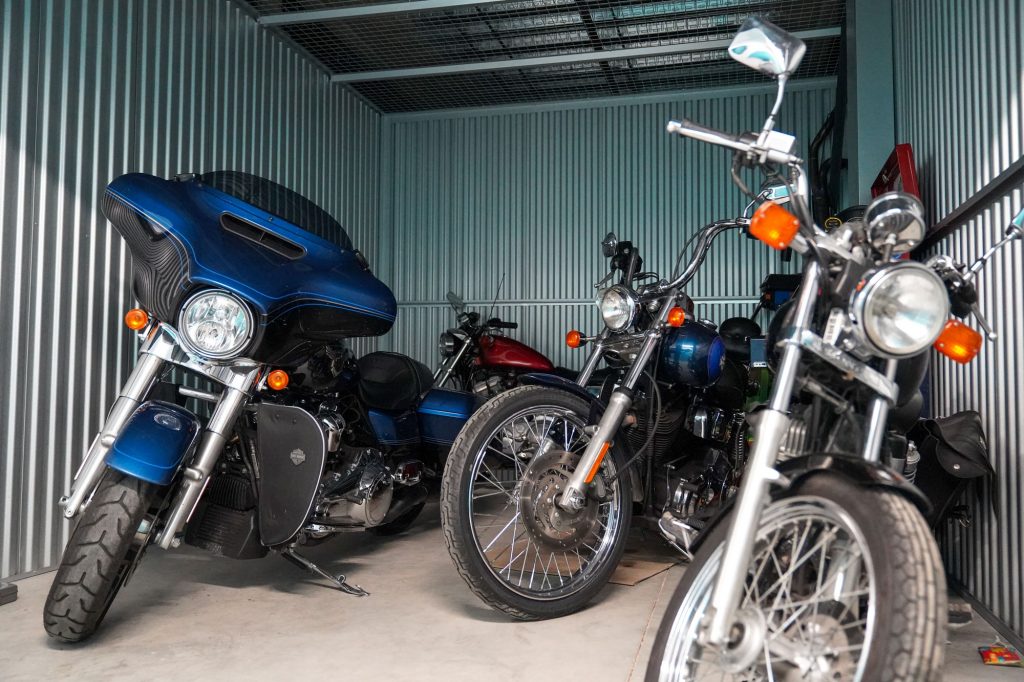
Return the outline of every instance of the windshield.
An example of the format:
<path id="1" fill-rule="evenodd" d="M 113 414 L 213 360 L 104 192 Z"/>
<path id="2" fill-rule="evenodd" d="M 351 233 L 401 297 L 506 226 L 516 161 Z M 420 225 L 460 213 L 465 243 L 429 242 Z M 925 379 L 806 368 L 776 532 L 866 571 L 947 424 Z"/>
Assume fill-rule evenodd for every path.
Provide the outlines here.
<path id="1" fill-rule="evenodd" d="M 218 171 L 198 175 L 196 181 L 228 194 L 330 241 L 345 250 L 353 250 L 352 242 L 343 227 L 329 214 L 314 203 L 297 193 L 269 180 L 247 173 L 235 171 Z"/>

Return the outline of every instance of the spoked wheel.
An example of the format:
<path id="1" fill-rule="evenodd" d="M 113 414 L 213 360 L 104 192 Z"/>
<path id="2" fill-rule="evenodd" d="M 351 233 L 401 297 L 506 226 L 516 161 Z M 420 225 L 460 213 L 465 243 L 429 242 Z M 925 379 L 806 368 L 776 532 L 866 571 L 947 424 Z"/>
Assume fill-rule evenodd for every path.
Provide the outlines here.
<path id="1" fill-rule="evenodd" d="M 622 556 L 631 514 L 628 477 L 611 480 L 623 462 L 614 450 L 607 455 L 595 477 L 586 507 L 575 514 L 564 511 L 557 503 L 590 438 L 585 431 L 590 406 L 580 398 L 559 390 L 534 386 L 516 388 L 489 401 L 464 427 L 449 456 L 442 485 L 442 522 L 449 551 L 460 573 L 472 590 L 488 604 L 519 619 L 555 618 L 581 609 L 605 584 Z"/>
<path id="2" fill-rule="evenodd" d="M 931 680 L 940 676 L 945 638 L 945 582 L 939 555 L 923 518 L 906 499 L 891 491 L 861 488 L 833 476 L 821 475 L 811 478 L 800 490 L 769 505 L 762 515 L 740 605 L 743 628 L 757 633 L 755 637 L 737 637 L 737 646 L 721 650 L 703 646 L 702 622 L 709 611 L 711 594 L 723 552 L 728 523 L 722 521 L 703 544 L 676 591 L 657 636 L 646 680 Z"/>

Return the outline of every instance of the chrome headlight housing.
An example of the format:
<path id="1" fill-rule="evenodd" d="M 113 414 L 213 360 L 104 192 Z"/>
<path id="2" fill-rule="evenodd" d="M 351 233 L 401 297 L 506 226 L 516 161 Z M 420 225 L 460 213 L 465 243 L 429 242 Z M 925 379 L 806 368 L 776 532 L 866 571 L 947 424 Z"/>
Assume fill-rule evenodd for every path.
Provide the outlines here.
<path id="1" fill-rule="evenodd" d="M 450 357 L 455 354 L 456 346 L 456 339 L 454 334 L 449 331 L 445 331 L 440 334 L 438 341 L 438 351 L 442 358 Z"/>
<path id="2" fill-rule="evenodd" d="M 597 302 L 603 319 L 608 328 L 613 331 L 622 331 L 629 327 L 634 321 L 638 304 L 634 295 L 625 286 L 617 285 L 605 290 Z"/>
<path id="3" fill-rule="evenodd" d="M 179 312 L 178 329 L 183 345 L 194 354 L 204 358 L 221 360 L 233 358 L 241 353 L 252 339 L 254 331 L 253 315 L 248 306 L 236 296 L 223 290 L 204 290 L 188 298 Z"/>
<path id="4" fill-rule="evenodd" d="M 933 270 L 919 263 L 904 262 L 882 268 L 869 276 L 854 295 L 852 305 L 855 326 L 868 345 L 878 353 L 888 358 L 901 358 L 915 356 L 930 347 L 938 337 L 949 317 L 949 300 L 945 285 Z"/>

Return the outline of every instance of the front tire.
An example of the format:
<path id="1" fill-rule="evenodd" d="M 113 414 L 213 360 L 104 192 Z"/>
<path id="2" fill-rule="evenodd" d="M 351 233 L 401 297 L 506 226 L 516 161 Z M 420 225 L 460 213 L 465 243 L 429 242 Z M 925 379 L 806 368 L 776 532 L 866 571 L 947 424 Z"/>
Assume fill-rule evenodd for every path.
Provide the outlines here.
<path id="1" fill-rule="evenodd" d="M 135 547 L 135 536 L 157 492 L 157 486 L 109 469 L 101 480 L 93 497 L 72 533 L 55 576 L 44 607 L 44 625 L 48 635 L 65 642 L 79 642 L 91 636 L 99 626 L 118 591 L 125 581 L 140 547 Z"/>
<path id="2" fill-rule="evenodd" d="M 611 476 L 623 471 L 624 457 L 615 447 L 605 458 L 592 487 L 603 488 L 603 495 L 588 497 L 587 507 L 576 515 L 565 515 L 552 504 L 590 438 L 584 431 L 591 408 L 585 400 L 561 390 L 532 385 L 515 388 L 491 399 L 469 419 L 454 443 L 445 468 L 441 490 L 441 517 L 446 545 L 460 575 L 481 601 L 519 620 L 531 620 L 560 617 L 582 609 L 604 587 L 622 556 L 632 515 L 632 501 L 628 473 L 612 481 Z"/>
<path id="3" fill-rule="evenodd" d="M 898 681 L 936 680 L 941 677 L 945 641 L 946 583 L 938 551 L 924 518 L 908 500 L 892 490 L 862 488 L 845 479 L 827 473 L 814 475 L 767 506 L 762 515 L 741 605 L 763 617 L 767 642 L 774 637 L 809 648 L 803 655 L 818 665 L 819 679 Z M 767 651 L 742 670 L 728 669 L 727 659 L 716 650 L 705 650 L 700 643 L 703 619 L 707 610 L 729 525 L 723 518 L 702 544 L 671 599 L 654 644 L 646 675 L 647 682 L 701 679 L 787 679 L 804 673 L 791 661 Z M 823 538 L 815 554 L 804 560 L 796 543 L 802 531 L 804 539 Z M 846 552 L 842 561 L 830 552 L 829 543 Z M 810 519 L 832 520 L 813 532 Z"/>

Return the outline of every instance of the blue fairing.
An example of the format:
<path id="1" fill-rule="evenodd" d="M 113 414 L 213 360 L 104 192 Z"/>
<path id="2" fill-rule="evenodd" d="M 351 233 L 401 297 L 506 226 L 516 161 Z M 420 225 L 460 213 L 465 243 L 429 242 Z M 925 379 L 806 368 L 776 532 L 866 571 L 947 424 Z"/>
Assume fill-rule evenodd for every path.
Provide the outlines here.
<path id="1" fill-rule="evenodd" d="M 118 178 L 107 187 L 110 195 L 141 214 L 175 241 L 179 268 L 183 274 L 176 285 L 180 290 L 205 285 L 227 289 L 245 298 L 256 308 L 265 326 L 300 307 L 336 308 L 375 321 L 372 333 L 385 333 L 396 318 L 396 303 L 392 291 L 363 266 L 356 252 L 342 248 L 298 226 L 200 182 L 177 182 L 143 174 L 128 174 Z M 300 249 L 298 257 L 286 257 L 252 241 L 243 239 L 221 227 L 221 216 L 226 213 L 283 239 Z"/>
<path id="2" fill-rule="evenodd" d="M 427 393 L 418 409 L 421 436 L 424 442 L 440 444 L 452 444 L 463 426 L 478 406 L 476 397 L 469 393 L 434 388 Z"/>
<path id="3" fill-rule="evenodd" d="M 137 478 L 159 485 L 166 485 L 171 482 L 184 457 L 193 445 L 199 433 L 199 422 L 193 414 L 177 405 L 156 401 L 149 401 L 139 406 L 130 418 L 110 449 L 106 463 L 111 468 Z"/>

